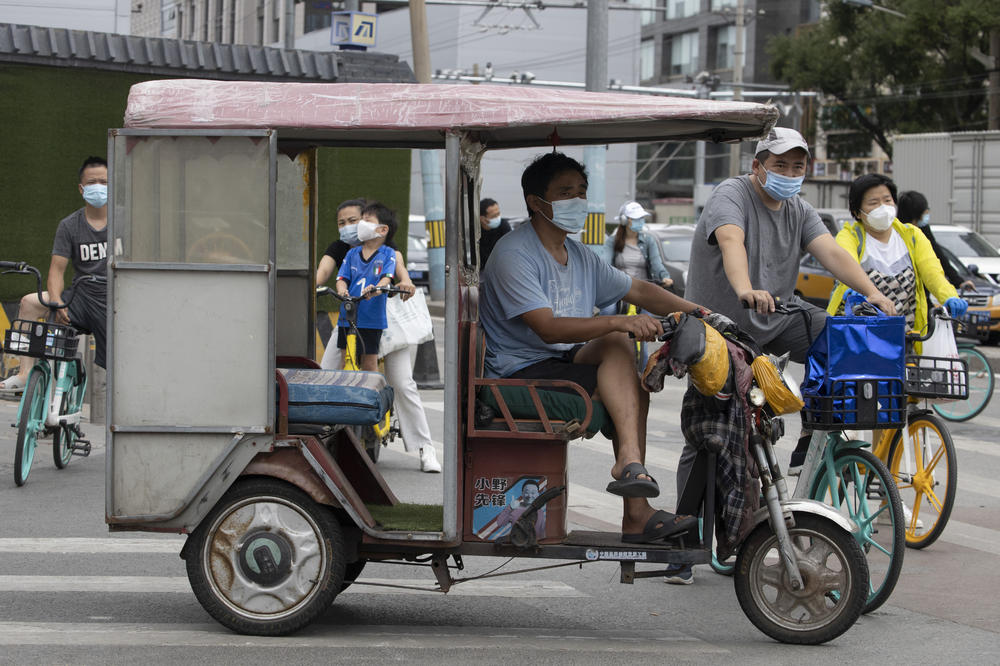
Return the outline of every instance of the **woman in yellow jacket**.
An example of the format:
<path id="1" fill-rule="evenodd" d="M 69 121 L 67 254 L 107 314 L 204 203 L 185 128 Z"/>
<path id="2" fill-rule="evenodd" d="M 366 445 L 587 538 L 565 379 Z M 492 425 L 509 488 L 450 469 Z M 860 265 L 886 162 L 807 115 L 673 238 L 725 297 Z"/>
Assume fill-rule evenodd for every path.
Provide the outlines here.
<path id="1" fill-rule="evenodd" d="M 896 217 L 897 189 L 892 180 L 880 174 L 866 174 L 856 179 L 849 189 L 849 208 L 856 221 L 846 224 L 837 235 L 836 241 L 857 259 L 872 281 L 886 297 L 893 301 L 898 314 L 905 316 L 908 330 L 926 331 L 928 312 L 925 288 L 955 316 L 964 314 L 968 306 L 949 282 L 929 240 L 916 226 L 900 222 Z M 847 286 L 838 283 L 831 297 L 828 308 L 829 314 L 843 314 L 843 301 Z"/>

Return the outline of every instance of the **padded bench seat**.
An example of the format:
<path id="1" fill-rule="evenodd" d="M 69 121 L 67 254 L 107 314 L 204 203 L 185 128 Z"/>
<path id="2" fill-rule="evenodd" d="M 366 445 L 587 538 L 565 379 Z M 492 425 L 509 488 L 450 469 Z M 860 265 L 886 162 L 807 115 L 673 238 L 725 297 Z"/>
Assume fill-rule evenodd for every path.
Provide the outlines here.
<path id="1" fill-rule="evenodd" d="M 288 422 L 295 423 L 353 425 L 373 425 L 381 422 L 392 405 L 394 393 L 382 374 L 373 372 L 312 369 L 294 369 L 278 368 L 288 386 Z"/>
<path id="2" fill-rule="evenodd" d="M 575 421 L 582 423 L 586 415 L 586 405 L 584 399 L 578 394 L 554 390 L 537 389 L 537 394 L 545 413 L 550 420 L 567 423 Z M 528 388 L 520 386 L 497 386 L 503 400 L 514 419 L 538 419 L 539 415 Z M 614 437 L 614 427 L 609 415 L 600 401 L 592 400 L 593 410 L 591 419 L 587 426 L 587 436 L 591 436 L 600 432 L 610 439 Z M 478 394 L 479 401 L 493 411 L 495 416 L 500 416 L 502 412 L 490 385 L 480 387 Z M 496 421 L 496 428 L 506 428 L 502 418 Z M 488 424 L 484 429 L 491 429 Z"/>

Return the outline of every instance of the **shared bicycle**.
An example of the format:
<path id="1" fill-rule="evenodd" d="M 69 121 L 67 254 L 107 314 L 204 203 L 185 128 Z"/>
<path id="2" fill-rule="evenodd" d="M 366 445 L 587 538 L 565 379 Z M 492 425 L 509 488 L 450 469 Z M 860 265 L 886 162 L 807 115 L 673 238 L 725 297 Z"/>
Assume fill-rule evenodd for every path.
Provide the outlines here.
<path id="1" fill-rule="evenodd" d="M 82 407 L 87 385 L 85 366 L 77 350 L 79 332 L 71 325 L 16 319 L 5 333 L 3 349 L 6 354 L 36 358 L 24 388 L 15 424 L 17 431 L 14 466 L 14 478 L 17 486 L 23 486 L 28 479 L 39 439 L 53 435 L 53 459 L 57 468 L 66 468 L 74 455 L 88 456 L 92 446 L 81 431 Z M 69 306 L 76 292 L 72 291 L 64 304 L 54 304 L 43 298 L 41 274 L 36 268 L 23 262 L 0 261 L 1 274 L 34 275 L 39 301 L 53 312 Z M 101 281 L 98 277 L 91 276 L 83 279 Z"/>
<path id="2" fill-rule="evenodd" d="M 986 340 L 990 337 L 991 316 L 988 311 L 969 310 L 964 316 L 955 320 L 958 325 L 955 329 L 958 355 L 966 364 L 968 369 L 968 399 L 963 401 L 937 402 L 931 406 L 935 413 L 949 421 L 958 422 L 968 421 L 980 414 L 990 402 L 995 386 L 995 377 L 988 360 L 976 347 L 977 342 Z"/>
<path id="3" fill-rule="evenodd" d="M 361 371 L 360 358 L 367 352 L 357 326 L 358 304 L 362 301 L 366 300 L 367 296 L 343 297 L 330 287 L 321 286 L 316 289 L 317 295 L 329 295 L 341 301 L 344 307 L 345 318 L 348 324 L 348 331 L 344 356 L 344 369 L 348 371 Z M 371 426 L 353 426 L 354 430 L 363 447 L 373 462 L 377 462 L 382 448 L 392 442 L 400 432 L 395 415 L 390 408 L 379 423 Z M 373 290 L 391 296 L 408 293 L 407 291 L 394 287 L 377 287 Z M 336 340 L 332 336 L 329 344 L 335 344 Z"/>

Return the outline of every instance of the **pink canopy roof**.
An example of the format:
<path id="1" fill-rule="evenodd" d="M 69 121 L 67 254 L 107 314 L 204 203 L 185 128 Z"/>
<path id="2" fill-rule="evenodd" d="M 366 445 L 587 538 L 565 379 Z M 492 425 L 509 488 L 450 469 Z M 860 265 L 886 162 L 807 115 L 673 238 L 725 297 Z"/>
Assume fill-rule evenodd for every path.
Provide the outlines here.
<path id="1" fill-rule="evenodd" d="M 510 147 L 548 144 L 554 129 L 561 144 L 600 143 L 696 138 L 731 140 L 761 136 L 777 118 L 777 110 L 767 105 L 657 96 L 485 84 L 469 85 L 275 83 L 198 80 L 166 80 L 141 83 L 131 87 L 125 117 L 126 128 L 163 129 L 277 129 L 281 138 L 371 144 L 427 146 L 442 146 L 445 129 L 478 130 L 488 147 Z"/>

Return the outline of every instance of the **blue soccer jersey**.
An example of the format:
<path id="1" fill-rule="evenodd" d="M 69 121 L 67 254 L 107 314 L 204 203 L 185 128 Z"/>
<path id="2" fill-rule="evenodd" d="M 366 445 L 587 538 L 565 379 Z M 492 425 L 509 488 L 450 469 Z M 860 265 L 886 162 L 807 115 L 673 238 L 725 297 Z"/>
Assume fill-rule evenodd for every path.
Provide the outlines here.
<path id="1" fill-rule="evenodd" d="M 395 250 L 383 244 L 367 261 L 362 258 L 363 246 L 354 247 L 346 255 L 338 273 L 338 280 L 344 280 L 348 285 L 348 290 L 351 296 L 358 297 L 368 285 L 374 286 L 385 276 L 392 276 L 395 272 Z M 357 324 L 358 328 L 385 329 L 387 325 L 386 314 L 386 294 L 380 294 L 358 304 L 358 315 Z M 348 327 L 343 306 L 341 306 L 338 326 Z"/>

